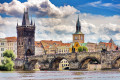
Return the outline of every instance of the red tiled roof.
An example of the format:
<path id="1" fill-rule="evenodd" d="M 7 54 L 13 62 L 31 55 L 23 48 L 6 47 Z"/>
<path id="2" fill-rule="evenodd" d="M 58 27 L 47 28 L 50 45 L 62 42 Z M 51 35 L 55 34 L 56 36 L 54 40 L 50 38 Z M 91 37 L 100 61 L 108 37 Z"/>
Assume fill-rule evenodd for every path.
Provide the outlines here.
<path id="1" fill-rule="evenodd" d="M 44 48 L 44 49 L 48 49 L 49 47 L 54 45 L 55 47 L 60 46 L 67 46 L 68 47 L 72 44 L 68 43 L 62 43 L 62 41 L 58 41 L 46 40 L 42 40 L 41 42 Z"/>
<path id="2" fill-rule="evenodd" d="M 37 47 L 41 47 L 42 45 L 40 41 L 35 41 L 35 46 Z"/>
<path id="3" fill-rule="evenodd" d="M 16 42 L 17 40 L 17 38 L 15 37 L 6 37 L 5 40 L 6 38 L 7 42 Z"/>

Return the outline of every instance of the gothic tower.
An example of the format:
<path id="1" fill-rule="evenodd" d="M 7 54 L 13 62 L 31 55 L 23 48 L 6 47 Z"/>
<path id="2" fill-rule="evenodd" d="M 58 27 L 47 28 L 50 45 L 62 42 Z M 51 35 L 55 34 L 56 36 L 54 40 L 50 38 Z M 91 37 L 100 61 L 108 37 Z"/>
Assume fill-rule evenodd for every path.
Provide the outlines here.
<path id="1" fill-rule="evenodd" d="M 29 19 L 28 8 L 26 12 L 24 9 L 24 12 L 23 17 L 22 24 L 20 27 L 17 22 L 17 58 L 23 59 L 28 56 L 34 55 L 35 53 L 35 44 L 34 46 L 35 38 L 35 23 L 33 26 L 32 20 L 31 18 L 31 22 L 30 24 Z"/>
<path id="2" fill-rule="evenodd" d="M 76 25 L 76 31 L 73 35 L 73 42 L 85 43 L 84 42 L 84 35 L 81 31 L 81 25 L 79 19 L 79 15 L 78 18 Z"/>

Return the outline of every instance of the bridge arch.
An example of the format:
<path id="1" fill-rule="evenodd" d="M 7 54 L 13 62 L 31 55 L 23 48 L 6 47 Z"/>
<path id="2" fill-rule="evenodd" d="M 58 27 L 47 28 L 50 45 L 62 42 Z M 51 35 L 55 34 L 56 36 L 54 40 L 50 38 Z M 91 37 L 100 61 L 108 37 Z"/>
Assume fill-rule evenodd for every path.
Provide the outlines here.
<path id="1" fill-rule="evenodd" d="M 59 63 L 64 59 L 69 62 L 68 63 L 70 62 L 65 58 L 63 57 L 55 57 L 57 58 L 53 58 L 50 63 L 49 66 L 50 70 L 51 69 L 57 70 L 59 67 Z"/>
<path id="2" fill-rule="evenodd" d="M 100 60 L 95 57 L 86 57 L 84 58 L 80 61 L 78 67 L 79 65 L 79 69 L 87 69 L 89 63 L 90 64 L 100 64 L 102 62 Z"/>
<path id="3" fill-rule="evenodd" d="M 120 69 L 120 56 L 119 56 L 113 60 L 112 63 L 112 68 L 118 69 L 119 67 Z"/>

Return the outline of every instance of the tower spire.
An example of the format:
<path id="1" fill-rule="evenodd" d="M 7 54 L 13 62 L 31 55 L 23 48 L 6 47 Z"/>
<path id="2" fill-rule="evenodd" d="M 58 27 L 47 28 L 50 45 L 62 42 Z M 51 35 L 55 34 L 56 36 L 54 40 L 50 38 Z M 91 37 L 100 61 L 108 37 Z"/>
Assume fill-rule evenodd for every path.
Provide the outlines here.
<path id="1" fill-rule="evenodd" d="M 24 8 L 24 11 L 22 23 L 23 26 L 30 25 L 29 20 L 28 9 L 28 7 L 26 12 Z"/>
<path id="2" fill-rule="evenodd" d="M 81 32 L 81 27 L 79 19 L 79 15 L 78 14 L 78 19 L 76 25 L 76 32 Z"/>
<path id="3" fill-rule="evenodd" d="M 17 27 L 18 25 L 18 18 L 17 20 Z"/>
<path id="4" fill-rule="evenodd" d="M 34 27 L 35 25 L 35 20 L 34 22 Z"/>
<path id="5" fill-rule="evenodd" d="M 31 25 L 33 25 L 32 18 L 32 14 L 31 17 Z"/>

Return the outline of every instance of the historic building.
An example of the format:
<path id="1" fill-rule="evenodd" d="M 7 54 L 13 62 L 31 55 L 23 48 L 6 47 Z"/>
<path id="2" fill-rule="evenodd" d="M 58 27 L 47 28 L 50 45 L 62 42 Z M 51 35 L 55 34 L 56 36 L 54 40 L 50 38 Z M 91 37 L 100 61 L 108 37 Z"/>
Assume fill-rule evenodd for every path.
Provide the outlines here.
<path id="1" fill-rule="evenodd" d="M 59 64 L 59 70 L 71 69 L 70 68 L 69 63 L 66 59 L 62 59 Z"/>
<path id="2" fill-rule="evenodd" d="M 62 43 L 61 45 L 57 46 L 57 54 L 62 54 L 69 53 L 69 49 L 71 44 L 69 43 Z"/>
<path id="3" fill-rule="evenodd" d="M 45 52 L 42 44 L 41 41 L 35 41 L 35 55 L 40 55 L 45 54 Z"/>
<path id="4" fill-rule="evenodd" d="M 13 51 L 13 52 L 17 58 L 17 38 L 15 37 L 7 37 L 5 38 L 7 41 L 7 50 L 9 50 Z"/>
<path id="5" fill-rule="evenodd" d="M 3 58 L 3 53 L 6 49 L 7 51 L 7 40 L 4 38 L 0 38 L 0 65 L 1 65 Z"/>
<path id="6" fill-rule="evenodd" d="M 96 52 L 97 44 L 98 43 L 94 43 L 88 42 L 86 46 L 88 48 L 88 52 Z"/>
<path id="7" fill-rule="evenodd" d="M 17 22 L 17 58 L 23 59 L 24 58 L 26 57 L 24 56 L 30 56 L 35 54 L 35 22 L 34 25 L 31 19 L 31 24 L 29 21 L 28 8 L 26 12 L 25 10 L 23 16 L 22 24 L 20 27 Z"/>
<path id="8" fill-rule="evenodd" d="M 76 25 L 76 31 L 73 35 L 73 42 L 85 43 L 84 42 L 84 35 L 81 31 L 81 25 L 79 19 L 79 15 L 78 18 Z"/>
<path id="9" fill-rule="evenodd" d="M 74 51 L 74 52 L 78 52 L 78 48 L 82 45 L 78 42 L 73 42 L 75 43 L 71 43 L 71 47 L 69 48 L 69 52 L 72 53 Z M 73 50 L 73 49 L 74 49 L 75 50 Z"/>

